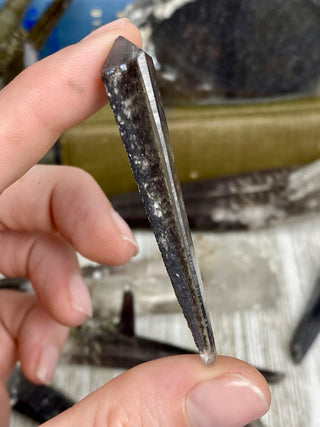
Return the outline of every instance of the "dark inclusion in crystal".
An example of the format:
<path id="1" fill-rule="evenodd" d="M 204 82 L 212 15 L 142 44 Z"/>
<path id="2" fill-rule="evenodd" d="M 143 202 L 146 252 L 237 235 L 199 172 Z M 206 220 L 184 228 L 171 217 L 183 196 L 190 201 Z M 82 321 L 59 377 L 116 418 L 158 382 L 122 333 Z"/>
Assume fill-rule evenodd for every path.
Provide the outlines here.
<path id="1" fill-rule="evenodd" d="M 152 58 L 142 50 L 122 37 L 118 37 L 101 71 L 101 75 L 121 134 L 150 224 L 152 228 L 177 297 L 193 335 L 195 342 L 205 363 L 212 363 L 215 359 L 216 353 L 211 325 L 203 299 L 203 286 L 195 254 L 175 166 L 166 120 L 156 79 Z"/>

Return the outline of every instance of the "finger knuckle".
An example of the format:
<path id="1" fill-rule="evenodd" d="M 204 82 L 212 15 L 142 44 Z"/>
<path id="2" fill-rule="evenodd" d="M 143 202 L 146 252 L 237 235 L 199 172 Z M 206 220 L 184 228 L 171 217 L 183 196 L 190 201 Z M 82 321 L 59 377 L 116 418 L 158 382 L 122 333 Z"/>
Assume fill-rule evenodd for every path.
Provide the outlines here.
<path id="1" fill-rule="evenodd" d="M 127 427 L 135 425 L 133 424 L 132 424 L 134 416 L 133 415 L 129 409 L 124 403 L 119 401 L 114 404 L 109 410 L 106 416 L 105 423 L 106 424 L 97 424 L 97 426 L 98 427 L 98 425 L 104 425 L 112 427 Z M 140 423 L 136 425 L 142 425 Z"/>

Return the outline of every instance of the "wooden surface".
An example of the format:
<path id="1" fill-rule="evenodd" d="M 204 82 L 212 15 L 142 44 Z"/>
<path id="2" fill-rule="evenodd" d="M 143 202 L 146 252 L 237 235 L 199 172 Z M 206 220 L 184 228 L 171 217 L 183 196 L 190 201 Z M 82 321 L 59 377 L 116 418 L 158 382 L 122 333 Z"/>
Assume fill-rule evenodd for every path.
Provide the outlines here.
<path id="1" fill-rule="evenodd" d="M 284 224 L 268 230 L 214 235 L 196 235 L 196 242 L 205 241 L 205 247 L 214 259 L 211 263 L 220 273 L 216 278 L 230 287 L 226 290 L 222 285 L 221 294 L 226 303 L 225 307 L 219 303 L 214 309 L 214 301 L 210 301 L 210 309 L 219 353 L 236 356 L 258 366 L 284 372 L 286 376 L 282 383 L 272 386 L 273 401 L 270 412 L 263 418 L 266 427 L 320 427 L 320 338 L 318 338 L 300 366 L 296 366 L 291 362 L 288 351 L 289 340 L 310 293 L 316 277 L 320 270 L 320 218 L 312 217 Z M 120 370 L 71 366 L 60 366 L 55 379 L 55 385 L 76 399 L 80 399 L 122 371 Z M 193 348 L 193 342 L 181 312 L 167 315 L 145 315 L 137 318 L 137 331 L 140 335 L 174 343 L 178 345 Z M 157 251 L 151 233 L 137 233 L 138 240 L 142 248 L 140 258 Z M 36 425 L 14 414 L 11 427 L 27 427 Z M 210 279 L 208 275 L 210 259 L 207 259 L 206 279 Z"/>

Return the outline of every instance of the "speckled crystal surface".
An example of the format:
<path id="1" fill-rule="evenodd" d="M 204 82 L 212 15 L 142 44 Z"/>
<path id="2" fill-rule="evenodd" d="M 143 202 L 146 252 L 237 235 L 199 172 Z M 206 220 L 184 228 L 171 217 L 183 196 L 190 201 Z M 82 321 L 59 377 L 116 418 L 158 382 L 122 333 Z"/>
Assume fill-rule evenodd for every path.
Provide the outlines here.
<path id="1" fill-rule="evenodd" d="M 101 74 L 130 162 L 151 227 L 154 233 L 166 267 L 176 294 L 203 360 L 207 364 L 213 363 L 216 356 L 214 340 L 210 321 L 204 301 L 202 281 L 193 245 L 175 166 L 167 124 L 158 87 L 152 58 L 142 50 L 122 37 L 118 37 L 102 69 Z"/>

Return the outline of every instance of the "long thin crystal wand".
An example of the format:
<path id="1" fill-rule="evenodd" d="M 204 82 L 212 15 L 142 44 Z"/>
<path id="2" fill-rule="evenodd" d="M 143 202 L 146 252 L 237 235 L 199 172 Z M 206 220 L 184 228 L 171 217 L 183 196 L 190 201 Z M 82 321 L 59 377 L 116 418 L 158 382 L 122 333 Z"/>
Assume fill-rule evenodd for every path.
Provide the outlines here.
<path id="1" fill-rule="evenodd" d="M 194 338 L 195 343 L 205 364 L 212 364 L 216 358 L 216 351 L 212 329 L 205 303 L 202 281 L 195 253 L 177 174 L 166 120 L 157 82 L 152 58 L 142 50 L 124 38 L 120 36 L 115 42 L 110 53 L 103 66 L 101 74 L 120 132 L 121 137 L 126 149 L 145 209 L 178 300 Z"/>

